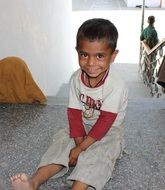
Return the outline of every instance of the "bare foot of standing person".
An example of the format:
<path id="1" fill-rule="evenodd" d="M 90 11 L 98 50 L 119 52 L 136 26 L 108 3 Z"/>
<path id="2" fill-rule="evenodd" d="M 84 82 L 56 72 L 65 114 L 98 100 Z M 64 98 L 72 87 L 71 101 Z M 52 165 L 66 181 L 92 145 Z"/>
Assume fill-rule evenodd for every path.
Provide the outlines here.
<path id="1" fill-rule="evenodd" d="M 35 188 L 33 186 L 32 182 L 29 178 L 25 173 L 20 173 L 16 175 L 11 177 L 10 180 L 11 178 L 12 187 L 13 185 L 13 190 L 35 190 Z"/>

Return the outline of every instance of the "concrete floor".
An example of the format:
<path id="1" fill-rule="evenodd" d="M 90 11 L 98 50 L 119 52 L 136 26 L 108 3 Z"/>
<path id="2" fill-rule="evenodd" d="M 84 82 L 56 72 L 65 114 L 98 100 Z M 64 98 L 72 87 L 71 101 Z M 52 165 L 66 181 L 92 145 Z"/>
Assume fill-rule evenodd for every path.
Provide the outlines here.
<path id="1" fill-rule="evenodd" d="M 121 159 L 117 161 L 111 180 L 105 186 L 104 190 L 165 190 L 165 130 L 165 101 L 164 97 L 157 99 L 151 97 L 147 88 L 140 80 L 137 71 L 138 67 L 134 64 L 115 64 L 117 70 L 127 82 L 129 90 L 129 101 L 127 115 L 125 121 L 125 130 L 126 152 Z M 48 147 L 53 134 L 60 128 L 67 127 L 66 107 L 67 103 L 68 85 L 64 83 L 56 97 L 49 97 L 46 105 L 14 105 L 0 104 L 0 190 L 11 190 L 9 176 L 19 172 L 25 172 L 30 176 L 35 170 L 41 157 Z M 66 179 L 69 173 L 66 175 L 58 179 L 52 179 L 41 186 L 40 190 L 69 190 L 70 186 Z M 72 168 L 68 171 L 71 172 Z"/>
<path id="2" fill-rule="evenodd" d="M 97 0 L 92 0 L 88 1 L 86 0 L 72 0 L 72 9 L 73 11 L 88 10 L 108 10 L 123 9 L 127 9 L 127 8 L 126 4 L 124 0 L 101 0 L 103 1 Z"/>
<path id="3" fill-rule="evenodd" d="M 143 1 L 140 2 L 142 3 L 134 3 L 130 4 L 132 5 L 131 7 L 127 7 L 126 1 L 124 0 L 72 0 L 72 10 L 74 11 L 91 10 L 89 11 L 96 10 L 123 10 L 138 9 L 140 8 L 139 5 L 142 5 Z M 146 8 L 151 9 L 160 9 L 159 6 L 159 2 L 157 6 L 157 7 L 150 8 L 152 7 L 150 6 L 146 6 Z M 146 1 L 146 5 L 148 5 L 150 3 Z M 163 6 L 164 8 L 164 3 Z M 136 2 L 138 2 L 137 0 Z"/>

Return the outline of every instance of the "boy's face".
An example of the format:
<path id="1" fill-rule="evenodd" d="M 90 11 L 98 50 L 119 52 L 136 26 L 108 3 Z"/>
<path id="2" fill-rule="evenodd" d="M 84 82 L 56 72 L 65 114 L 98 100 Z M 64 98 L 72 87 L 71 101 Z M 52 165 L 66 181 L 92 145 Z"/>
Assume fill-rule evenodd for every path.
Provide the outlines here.
<path id="1" fill-rule="evenodd" d="M 78 56 L 79 60 L 79 64 L 82 70 L 86 72 L 87 75 L 92 78 L 96 78 L 97 80 L 97 77 L 101 78 L 105 73 L 109 67 L 109 66 L 114 60 L 118 52 L 116 49 L 114 52 L 112 52 L 105 39 L 99 40 L 91 41 L 88 39 L 83 39 L 79 42 L 79 46 L 77 48 Z"/>

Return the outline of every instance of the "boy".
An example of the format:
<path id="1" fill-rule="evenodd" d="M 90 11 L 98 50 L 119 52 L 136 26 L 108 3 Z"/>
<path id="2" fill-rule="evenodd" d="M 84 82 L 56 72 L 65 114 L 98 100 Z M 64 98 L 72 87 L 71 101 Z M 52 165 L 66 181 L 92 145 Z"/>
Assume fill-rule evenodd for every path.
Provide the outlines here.
<path id="1" fill-rule="evenodd" d="M 116 49 L 118 34 L 116 27 L 108 20 L 98 18 L 88 20 L 82 24 L 77 33 L 77 43 L 76 48 L 78 55 L 80 68 L 72 76 L 70 82 L 70 89 L 68 111 L 69 130 L 67 129 L 62 129 L 54 136 L 52 144 L 44 155 L 35 174 L 29 179 L 25 174 L 18 174 L 12 177 L 11 180 L 14 190 L 36 190 L 43 183 L 53 176 L 58 177 L 65 174 L 68 170 L 68 166 L 76 166 L 68 179 L 74 182 L 70 190 L 87 190 L 89 188 L 101 190 L 110 178 L 116 160 L 119 156 L 122 150 L 123 128 L 123 124 L 127 103 L 127 89 L 124 83 L 112 69 L 110 69 L 110 64 L 114 61 L 118 51 Z"/>

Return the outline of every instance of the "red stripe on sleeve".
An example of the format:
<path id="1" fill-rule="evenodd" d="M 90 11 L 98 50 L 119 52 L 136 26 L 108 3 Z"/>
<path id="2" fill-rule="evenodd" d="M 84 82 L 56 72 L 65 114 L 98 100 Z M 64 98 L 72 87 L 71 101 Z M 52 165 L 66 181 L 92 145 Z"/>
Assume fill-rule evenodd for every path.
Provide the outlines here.
<path id="1" fill-rule="evenodd" d="M 105 136 L 105 135 L 109 130 L 111 127 L 117 116 L 117 114 L 115 113 L 103 111 L 101 111 L 101 113 L 97 121 L 90 131 L 89 130 L 89 134 L 88 135 L 93 138 L 97 140 L 101 140 L 101 138 Z"/>
<path id="2" fill-rule="evenodd" d="M 77 109 L 69 108 L 67 109 L 68 117 L 69 124 L 70 130 L 70 137 L 73 138 L 78 137 L 82 137 L 86 136 L 86 133 L 84 127 L 82 123 L 82 111 Z"/>

